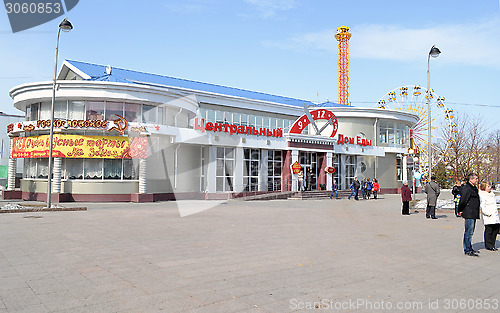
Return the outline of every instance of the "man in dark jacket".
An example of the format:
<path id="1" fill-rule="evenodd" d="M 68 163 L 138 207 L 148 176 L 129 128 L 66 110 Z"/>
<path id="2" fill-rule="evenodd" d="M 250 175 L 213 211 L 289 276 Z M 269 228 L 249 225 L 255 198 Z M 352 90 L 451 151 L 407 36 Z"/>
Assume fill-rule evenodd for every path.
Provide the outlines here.
<path id="1" fill-rule="evenodd" d="M 355 192 L 355 200 L 359 200 L 358 193 L 359 193 L 359 189 L 361 185 L 358 179 L 358 177 L 355 177 L 355 179 L 352 184 L 353 184 L 353 185 Z"/>
<path id="2" fill-rule="evenodd" d="M 477 185 L 478 181 L 478 175 L 471 173 L 467 175 L 465 186 L 464 184 L 460 191 L 461 196 L 458 208 L 458 214 L 464 218 L 465 228 L 463 241 L 464 253 L 469 256 L 473 256 L 478 257 L 477 251 L 473 250 L 471 241 L 475 228 L 476 221 L 480 216 L 480 202 Z"/>
<path id="3" fill-rule="evenodd" d="M 436 180 L 435 176 L 431 176 L 431 180 L 425 187 L 425 192 L 427 195 L 427 199 L 426 218 L 428 218 L 437 219 L 435 215 L 435 209 L 437 204 L 437 200 L 440 194 L 440 190 L 439 186 L 436 182 L 435 180 Z"/>

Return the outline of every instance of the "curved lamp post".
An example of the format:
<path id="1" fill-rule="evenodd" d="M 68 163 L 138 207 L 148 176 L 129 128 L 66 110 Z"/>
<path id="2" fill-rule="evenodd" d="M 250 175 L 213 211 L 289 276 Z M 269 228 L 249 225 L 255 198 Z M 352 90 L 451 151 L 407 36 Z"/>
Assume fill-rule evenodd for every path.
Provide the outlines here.
<path id="1" fill-rule="evenodd" d="M 54 120 L 54 107 L 55 101 L 56 81 L 57 69 L 58 51 L 59 39 L 61 30 L 67 32 L 73 29 L 72 24 L 65 18 L 59 25 L 59 30 L 58 30 L 56 46 L 55 53 L 54 76 L 53 77 L 52 100 L 51 105 L 50 132 L 49 147 L 49 162 L 48 166 L 47 199 L 47 207 L 50 208 L 51 206 L 52 181 L 52 177 L 53 157 L 52 158 L 53 150 L 53 138 L 54 126 L 53 128 Z"/>
<path id="2" fill-rule="evenodd" d="M 427 95 L 428 117 L 428 178 L 429 182 L 431 180 L 432 172 L 432 160 L 431 155 L 432 157 L 431 146 L 431 119 L 430 96 L 431 95 L 430 88 L 430 59 L 431 55 L 434 58 L 438 57 L 441 52 L 435 45 L 433 45 L 428 55 L 428 59 L 427 82 Z"/>

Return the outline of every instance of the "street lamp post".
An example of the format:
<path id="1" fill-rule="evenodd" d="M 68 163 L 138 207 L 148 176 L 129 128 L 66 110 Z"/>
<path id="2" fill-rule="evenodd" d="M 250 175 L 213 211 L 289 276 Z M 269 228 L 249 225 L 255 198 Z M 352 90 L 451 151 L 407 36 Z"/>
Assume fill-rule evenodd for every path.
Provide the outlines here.
<path id="1" fill-rule="evenodd" d="M 65 18 L 59 25 L 59 30 L 58 30 L 56 46 L 55 53 L 54 74 L 53 79 L 52 94 L 50 126 L 49 147 L 49 153 L 48 158 L 49 162 L 48 167 L 47 195 L 47 207 L 50 208 L 51 206 L 52 180 L 53 155 L 52 157 L 53 151 L 54 115 L 55 94 L 56 88 L 57 63 L 58 57 L 58 51 L 59 39 L 61 30 L 68 32 L 73 28 L 72 24 Z"/>
<path id="2" fill-rule="evenodd" d="M 427 92 L 428 120 L 428 178 L 429 182 L 431 180 L 432 172 L 432 162 L 431 155 L 432 157 L 431 146 L 431 115 L 430 98 L 431 94 L 430 87 L 430 59 L 431 55 L 434 58 L 438 57 L 441 52 L 434 44 L 429 52 L 428 59 L 427 82 Z"/>

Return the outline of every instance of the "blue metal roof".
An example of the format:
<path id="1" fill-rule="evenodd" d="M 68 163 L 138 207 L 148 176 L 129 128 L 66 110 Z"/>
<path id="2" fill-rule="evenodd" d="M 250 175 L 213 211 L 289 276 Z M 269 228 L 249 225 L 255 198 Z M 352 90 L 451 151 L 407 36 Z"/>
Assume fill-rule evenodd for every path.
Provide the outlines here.
<path id="1" fill-rule="evenodd" d="M 318 105 L 308 100 L 303 100 L 257 92 L 236 88 L 188 80 L 166 76 L 141 72 L 113 67 L 110 75 L 106 74 L 106 66 L 70 60 L 65 60 L 70 64 L 82 72 L 88 75 L 92 81 L 103 81 L 118 82 L 136 84 L 150 84 L 182 88 L 238 97 L 271 102 L 289 105 L 303 107 L 305 103 L 308 106 L 316 106 Z M 334 102 L 328 103 L 330 107 L 337 106 L 343 106 Z"/>

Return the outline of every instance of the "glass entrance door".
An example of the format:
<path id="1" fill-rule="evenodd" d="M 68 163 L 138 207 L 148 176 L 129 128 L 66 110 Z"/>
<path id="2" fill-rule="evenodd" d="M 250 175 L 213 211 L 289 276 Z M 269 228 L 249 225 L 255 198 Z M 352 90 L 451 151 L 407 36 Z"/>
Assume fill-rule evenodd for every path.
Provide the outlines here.
<path id="1" fill-rule="evenodd" d="M 304 180 L 306 184 L 306 190 L 315 190 L 318 188 L 317 183 L 318 174 L 317 157 L 317 153 L 313 152 L 308 152 L 300 151 L 300 163 L 303 169 L 304 173 Z"/>

